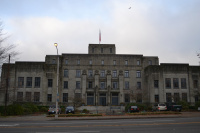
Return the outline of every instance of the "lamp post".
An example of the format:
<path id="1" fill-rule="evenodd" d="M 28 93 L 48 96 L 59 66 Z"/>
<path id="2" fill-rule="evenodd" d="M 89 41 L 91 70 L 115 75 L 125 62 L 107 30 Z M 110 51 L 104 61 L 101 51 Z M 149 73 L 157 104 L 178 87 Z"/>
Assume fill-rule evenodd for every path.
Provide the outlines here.
<path id="1" fill-rule="evenodd" d="M 58 116 L 58 105 L 59 97 L 58 88 L 59 74 L 59 61 L 58 48 L 57 49 L 58 44 L 56 43 L 54 43 L 55 48 L 56 46 L 57 52 L 57 79 L 56 92 L 56 111 L 55 118 L 59 117 Z"/>

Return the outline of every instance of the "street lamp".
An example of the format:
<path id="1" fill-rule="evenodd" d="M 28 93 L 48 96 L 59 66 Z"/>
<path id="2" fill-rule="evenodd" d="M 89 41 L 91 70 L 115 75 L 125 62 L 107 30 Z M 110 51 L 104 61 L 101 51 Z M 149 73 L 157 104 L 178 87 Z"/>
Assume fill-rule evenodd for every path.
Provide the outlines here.
<path id="1" fill-rule="evenodd" d="M 54 43 L 55 48 L 56 46 L 57 52 L 57 83 L 56 92 L 57 90 L 56 94 L 57 92 L 56 97 L 56 111 L 55 118 L 59 117 L 58 116 L 58 105 L 59 97 L 58 88 L 59 74 L 59 61 L 58 48 L 57 49 L 58 44 L 56 43 Z"/>

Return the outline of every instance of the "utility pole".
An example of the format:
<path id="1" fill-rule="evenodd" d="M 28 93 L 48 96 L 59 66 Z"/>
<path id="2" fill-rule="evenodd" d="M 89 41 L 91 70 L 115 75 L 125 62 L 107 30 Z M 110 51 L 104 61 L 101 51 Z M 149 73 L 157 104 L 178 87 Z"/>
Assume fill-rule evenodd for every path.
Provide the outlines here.
<path id="1" fill-rule="evenodd" d="M 7 114 L 7 106 L 8 96 L 9 82 L 9 77 L 10 71 L 9 73 L 10 69 L 9 71 L 10 67 L 10 53 L 9 55 L 9 59 L 7 69 L 6 83 L 5 94 L 5 117 Z"/>

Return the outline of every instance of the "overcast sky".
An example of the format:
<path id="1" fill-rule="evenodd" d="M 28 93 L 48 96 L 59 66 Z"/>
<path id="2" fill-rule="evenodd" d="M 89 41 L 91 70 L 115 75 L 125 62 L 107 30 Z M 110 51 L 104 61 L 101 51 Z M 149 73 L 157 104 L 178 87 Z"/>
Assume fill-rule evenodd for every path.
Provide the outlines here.
<path id="1" fill-rule="evenodd" d="M 200 52 L 200 0 L 0 0 L 0 18 L 4 25 L 4 33 L 11 36 L 6 43 L 15 43 L 17 46 L 17 50 L 22 53 L 18 57 L 18 61 L 45 61 L 45 55 L 56 54 L 56 49 L 54 46 L 54 42 L 58 43 L 59 54 L 66 53 L 88 53 L 88 44 L 99 44 L 99 28 L 101 31 L 101 44 L 115 44 L 117 54 L 141 54 L 145 56 L 158 56 L 160 63 L 188 63 L 191 65 L 199 65 L 200 60 L 197 56 L 197 52 Z"/>

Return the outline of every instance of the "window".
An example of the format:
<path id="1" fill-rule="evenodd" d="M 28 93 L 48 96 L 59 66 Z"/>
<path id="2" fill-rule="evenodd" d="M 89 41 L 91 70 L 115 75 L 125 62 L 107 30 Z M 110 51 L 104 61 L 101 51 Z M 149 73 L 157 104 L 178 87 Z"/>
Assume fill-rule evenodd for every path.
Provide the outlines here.
<path id="1" fill-rule="evenodd" d="M 93 76 L 93 70 L 88 70 L 88 76 L 91 77 Z"/>
<path id="2" fill-rule="evenodd" d="M 34 92 L 34 102 L 39 102 L 40 100 L 40 92 Z"/>
<path id="3" fill-rule="evenodd" d="M 155 102 L 158 103 L 159 103 L 159 95 L 155 95 Z"/>
<path id="4" fill-rule="evenodd" d="M 197 95 L 195 95 L 195 103 L 199 101 L 199 96 Z"/>
<path id="5" fill-rule="evenodd" d="M 68 93 L 63 93 L 63 102 L 68 102 Z"/>
<path id="6" fill-rule="evenodd" d="M 152 65 L 152 61 L 150 59 L 148 62 L 149 65 Z"/>
<path id="7" fill-rule="evenodd" d="M 18 77 L 18 87 L 20 88 L 24 87 L 24 77 Z"/>
<path id="8" fill-rule="evenodd" d="M 53 79 L 48 79 L 48 87 L 53 87 Z"/>
<path id="9" fill-rule="evenodd" d="M 141 71 L 137 71 L 136 73 L 136 77 L 139 78 L 141 78 Z"/>
<path id="10" fill-rule="evenodd" d="M 94 53 L 94 48 L 92 48 L 92 53 Z"/>
<path id="11" fill-rule="evenodd" d="M 88 88 L 91 89 L 93 88 L 93 83 L 94 82 L 90 81 L 88 83 Z"/>
<path id="12" fill-rule="evenodd" d="M 171 87 L 171 79 L 170 78 L 166 78 L 165 80 L 165 84 L 166 88 L 170 89 Z"/>
<path id="13" fill-rule="evenodd" d="M 80 89 L 80 81 L 76 81 L 76 89 Z"/>
<path id="14" fill-rule="evenodd" d="M 26 102 L 31 102 L 31 92 L 26 92 L 26 96 L 25 99 L 26 97 Z"/>
<path id="15" fill-rule="evenodd" d="M 101 48 L 101 53 L 103 53 L 103 48 Z"/>
<path id="16" fill-rule="evenodd" d="M 179 87 L 179 82 L 178 78 L 173 78 L 173 85 L 174 89 L 180 88 Z"/>
<path id="17" fill-rule="evenodd" d="M 23 101 L 23 92 L 17 92 L 17 101 L 19 102 Z"/>
<path id="18" fill-rule="evenodd" d="M 94 93 L 87 93 L 87 105 L 94 105 Z"/>
<path id="19" fill-rule="evenodd" d="M 174 102 L 179 102 L 180 100 L 180 98 L 179 93 L 174 93 Z"/>
<path id="20" fill-rule="evenodd" d="M 92 65 L 92 60 L 89 60 L 89 64 Z"/>
<path id="21" fill-rule="evenodd" d="M 76 77 L 81 77 L 81 70 L 76 70 Z"/>
<path id="22" fill-rule="evenodd" d="M 112 53 L 112 48 L 110 48 L 110 53 Z"/>
<path id="23" fill-rule="evenodd" d="M 105 89 L 105 82 L 100 82 L 100 87 L 101 89 Z"/>
<path id="24" fill-rule="evenodd" d="M 99 96 L 99 105 L 104 106 L 106 106 L 106 93 L 100 93 Z"/>
<path id="25" fill-rule="evenodd" d="M 181 87 L 182 89 L 186 89 L 186 78 L 181 78 Z"/>
<path id="26" fill-rule="evenodd" d="M 77 60 L 77 65 L 80 65 L 80 59 Z"/>
<path id="27" fill-rule="evenodd" d="M 187 93 L 182 93 L 182 101 L 188 102 L 187 101 Z"/>
<path id="28" fill-rule="evenodd" d="M 115 70 L 114 69 L 112 77 L 117 77 L 117 71 Z"/>
<path id="29" fill-rule="evenodd" d="M 64 89 L 68 89 L 68 81 L 64 81 Z"/>
<path id="30" fill-rule="evenodd" d="M 112 105 L 118 105 L 118 93 L 112 93 Z"/>
<path id="31" fill-rule="evenodd" d="M 64 77 L 68 77 L 68 69 L 64 69 Z"/>
<path id="32" fill-rule="evenodd" d="M 129 82 L 127 81 L 125 81 L 125 89 L 129 89 Z"/>
<path id="33" fill-rule="evenodd" d="M 130 101 L 130 94 L 125 94 L 124 99 L 125 104 L 126 103 L 129 103 Z"/>
<path id="34" fill-rule="evenodd" d="M 52 102 L 52 94 L 47 94 L 47 102 Z"/>
<path id="35" fill-rule="evenodd" d="M 137 82 L 137 89 L 141 89 L 141 82 Z"/>
<path id="36" fill-rule="evenodd" d="M 194 88 L 198 88 L 198 80 L 193 80 L 193 86 Z"/>
<path id="37" fill-rule="evenodd" d="M 101 70 L 100 77 L 105 77 L 105 70 Z"/>
<path id="38" fill-rule="evenodd" d="M 136 102 L 138 103 L 142 103 L 142 94 L 138 93 L 140 94 L 137 94 L 137 97 Z"/>
<path id="39" fill-rule="evenodd" d="M 124 77 L 129 77 L 129 71 L 127 70 L 126 69 Z"/>
<path id="40" fill-rule="evenodd" d="M 158 80 L 154 80 L 154 88 L 159 88 L 159 84 Z"/>
<path id="41" fill-rule="evenodd" d="M 56 60 L 54 59 L 52 59 L 52 64 L 56 64 Z"/>
<path id="42" fill-rule="evenodd" d="M 139 67 L 140 63 L 140 60 L 137 60 L 137 64 Z"/>
<path id="43" fill-rule="evenodd" d="M 26 87 L 31 88 L 32 86 L 32 77 L 27 77 L 26 86 Z"/>
<path id="44" fill-rule="evenodd" d="M 65 63 L 67 66 L 68 62 L 68 59 L 65 59 Z"/>
<path id="45" fill-rule="evenodd" d="M 128 60 L 125 60 L 125 65 L 128 65 Z"/>
<path id="46" fill-rule="evenodd" d="M 35 77 L 35 87 L 39 88 L 40 86 L 40 80 L 41 82 L 40 77 Z"/>
<path id="47" fill-rule="evenodd" d="M 113 60 L 113 65 L 116 65 L 116 60 Z"/>
<path id="48" fill-rule="evenodd" d="M 113 89 L 117 89 L 118 87 L 118 82 L 113 82 L 112 86 L 113 84 L 112 88 L 113 86 Z"/>
<path id="49" fill-rule="evenodd" d="M 101 60 L 101 65 L 104 65 L 104 60 Z"/>
<path id="50" fill-rule="evenodd" d="M 172 102 L 172 100 L 171 93 L 166 93 L 166 102 Z"/>

